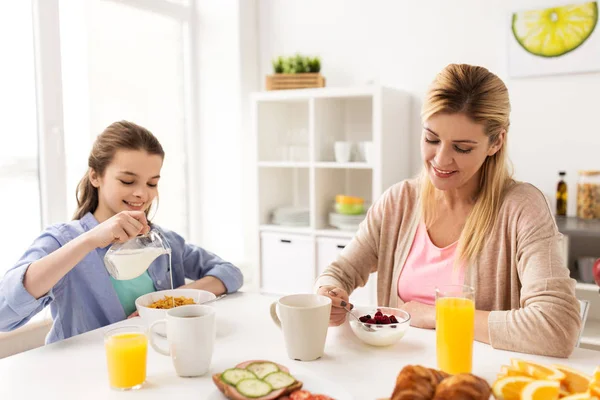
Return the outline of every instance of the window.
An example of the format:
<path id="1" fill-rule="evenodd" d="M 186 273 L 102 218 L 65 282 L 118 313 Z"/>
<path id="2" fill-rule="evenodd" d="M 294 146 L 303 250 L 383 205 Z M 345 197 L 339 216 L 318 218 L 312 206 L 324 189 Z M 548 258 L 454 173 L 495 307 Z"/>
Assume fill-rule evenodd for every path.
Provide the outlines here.
<path id="1" fill-rule="evenodd" d="M 0 241 L 2 248 L 0 255 L 0 276 L 18 260 L 40 231 L 42 223 L 40 192 L 36 106 L 33 27 L 31 2 L 0 2 L 0 47 L 5 54 L 10 54 L 0 65 L 0 108 L 0 139 L 0 218 L 3 227 L 0 231 Z"/>
<path id="2" fill-rule="evenodd" d="M 186 150 L 186 88 L 191 86 L 186 82 L 185 69 L 186 18 L 170 11 L 172 7 L 161 8 L 156 5 L 166 1 L 152 1 L 144 4 L 137 1 L 92 0 L 84 5 L 74 5 L 72 1 L 63 0 L 61 6 L 61 37 L 63 52 L 63 82 L 65 89 L 65 113 L 69 210 L 75 210 L 75 186 L 87 169 L 87 158 L 93 139 L 107 126 L 113 122 L 124 119 L 137 123 L 149 129 L 160 141 L 166 153 L 159 186 L 159 206 L 153 221 L 188 238 L 188 166 Z M 187 9 L 176 5 L 178 11 Z"/>

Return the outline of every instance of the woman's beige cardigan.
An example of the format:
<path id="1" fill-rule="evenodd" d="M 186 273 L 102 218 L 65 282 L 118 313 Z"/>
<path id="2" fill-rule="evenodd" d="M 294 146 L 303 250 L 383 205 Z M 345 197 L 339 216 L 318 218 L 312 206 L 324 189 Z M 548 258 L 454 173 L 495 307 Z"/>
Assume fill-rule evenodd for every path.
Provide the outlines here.
<path id="1" fill-rule="evenodd" d="M 475 287 L 476 309 L 490 311 L 488 320 L 490 344 L 495 348 L 527 353 L 561 357 L 568 357 L 575 347 L 581 326 L 578 301 L 575 296 L 575 281 L 569 277 L 569 271 L 564 265 L 562 251 L 563 236 L 559 233 L 551 211 L 542 193 L 531 184 L 517 183 L 508 190 L 499 211 L 498 219 L 477 261 L 469 265 L 465 274 L 465 284 Z M 402 302 L 397 294 L 397 283 L 414 238 L 420 215 L 418 184 L 416 180 L 407 180 L 390 187 L 370 209 L 356 236 L 340 255 L 317 280 L 316 286 L 333 285 L 343 288 L 349 293 L 359 286 L 364 286 L 372 272 L 377 272 L 378 305 L 395 307 Z"/>

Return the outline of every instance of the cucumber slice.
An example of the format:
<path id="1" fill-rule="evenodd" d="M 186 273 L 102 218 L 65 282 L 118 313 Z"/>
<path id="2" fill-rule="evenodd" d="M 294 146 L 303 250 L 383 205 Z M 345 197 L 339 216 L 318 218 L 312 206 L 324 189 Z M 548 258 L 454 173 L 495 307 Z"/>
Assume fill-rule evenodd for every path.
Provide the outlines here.
<path id="1" fill-rule="evenodd" d="M 284 388 L 289 386 L 293 384 L 296 380 L 292 376 L 287 373 L 281 371 L 275 372 L 269 374 L 262 379 L 270 385 L 274 390 Z"/>
<path id="2" fill-rule="evenodd" d="M 254 378 L 248 379 L 241 379 L 236 386 L 237 391 L 243 395 L 250 398 L 258 398 L 264 396 L 268 394 L 273 390 L 271 386 L 267 383 L 261 380 Z"/>
<path id="3" fill-rule="evenodd" d="M 279 371 L 279 369 L 277 365 L 273 363 L 267 362 L 258 362 L 256 363 L 252 363 L 247 366 L 246 369 L 252 372 L 260 379 L 264 378 L 268 374 Z"/>
<path id="4" fill-rule="evenodd" d="M 251 379 L 251 378 L 255 379 L 257 378 L 255 374 L 249 370 L 237 368 L 228 369 L 223 372 L 221 376 L 222 380 L 229 384 L 234 386 L 238 384 L 238 382 L 244 379 Z"/>

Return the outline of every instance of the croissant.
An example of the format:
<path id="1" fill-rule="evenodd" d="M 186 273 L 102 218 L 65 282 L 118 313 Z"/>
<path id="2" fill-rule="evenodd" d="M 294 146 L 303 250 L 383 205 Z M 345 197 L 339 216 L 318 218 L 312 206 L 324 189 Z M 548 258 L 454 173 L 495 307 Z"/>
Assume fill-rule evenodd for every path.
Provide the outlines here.
<path id="1" fill-rule="evenodd" d="M 491 393 L 491 389 L 488 383 L 483 379 L 471 374 L 458 374 L 445 379 L 437 386 L 433 400 L 489 400 Z"/>
<path id="2" fill-rule="evenodd" d="M 437 385 L 445 378 L 449 375 L 441 371 L 420 366 L 407 365 L 399 373 L 396 380 L 396 385 L 390 400 L 431 400 L 435 393 Z"/>

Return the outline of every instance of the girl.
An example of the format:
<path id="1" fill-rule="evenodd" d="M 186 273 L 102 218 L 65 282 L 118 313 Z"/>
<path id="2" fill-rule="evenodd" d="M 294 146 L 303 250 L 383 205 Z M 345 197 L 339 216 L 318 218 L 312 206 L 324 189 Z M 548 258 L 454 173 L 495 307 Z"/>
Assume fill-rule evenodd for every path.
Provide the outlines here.
<path id="1" fill-rule="evenodd" d="M 357 286 L 364 286 L 371 272 L 378 271 L 378 304 L 406 309 L 411 315 L 411 324 L 421 328 L 435 328 L 434 287 L 447 284 L 464 284 L 475 288 L 475 339 L 500 349 L 563 357 L 570 355 L 577 341 L 581 325 L 578 302 L 575 296 L 575 281 L 570 278 L 561 253 L 562 239 L 543 194 L 531 184 L 514 182 L 509 171 L 506 146 L 509 123 L 510 105 L 507 88 L 498 77 L 482 67 L 451 64 L 438 74 L 425 99 L 422 111 L 421 153 L 423 164 L 422 177 L 393 185 L 371 208 L 352 242 L 345 248 L 339 258 L 327 268 L 317 282 L 318 292 L 333 298 L 331 324 L 340 325 L 347 314 L 341 307 L 349 307 L 348 296 Z"/>
<path id="2" fill-rule="evenodd" d="M 78 207 L 73 221 L 48 227 L 35 241 L 13 268 L 9 270 L 0 282 L 0 330 L 7 331 L 18 328 L 49 304 L 54 324 L 45 342 L 50 343 L 123 320 L 135 312 L 135 298 L 147 293 L 171 288 L 167 257 L 158 257 L 141 277 L 123 281 L 112 279 L 104 266 L 103 259 L 111 243 L 122 243 L 151 230 L 147 218 L 150 207 L 158 195 L 158 184 L 165 153 L 155 136 L 146 129 L 131 122 L 122 121 L 111 124 L 96 140 L 88 160 L 89 169 L 79 184 L 77 190 Z M 207 290 L 217 295 L 238 291 L 244 280 L 238 268 L 201 248 L 187 243 L 179 234 L 154 225 L 164 236 L 170 245 L 172 253 L 173 287 L 182 287 L 185 277 L 196 281 L 185 287 Z"/>

